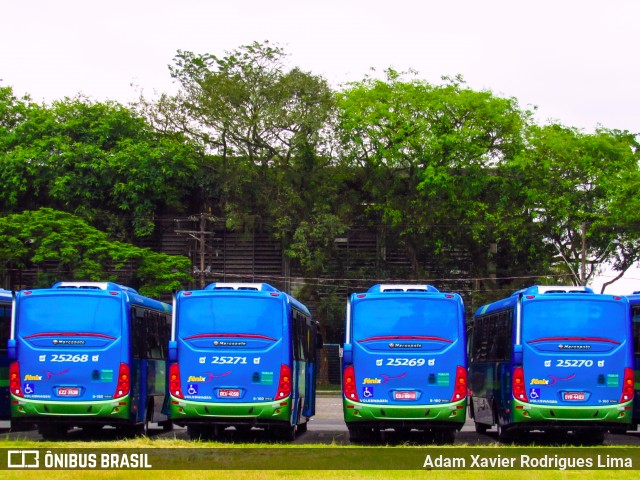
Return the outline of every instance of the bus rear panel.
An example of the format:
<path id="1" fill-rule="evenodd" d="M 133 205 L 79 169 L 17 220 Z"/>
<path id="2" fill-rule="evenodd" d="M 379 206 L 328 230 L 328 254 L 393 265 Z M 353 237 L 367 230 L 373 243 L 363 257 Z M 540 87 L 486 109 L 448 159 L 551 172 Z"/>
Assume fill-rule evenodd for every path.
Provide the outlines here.
<path id="1" fill-rule="evenodd" d="M 628 302 L 624 298 L 578 291 L 547 291 L 540 287 L 533 287 L 517 294 L 507 306 L 514 312 L 511 334 L 502 338 L 510 344 L 502 346 L 503 351 L 510 353 L 508 360 L 500 363 L 480 362 L 480 342 L 471 342 L 476 351 L 471 353 L 470 381 L 473 394 L 472 401 L 476 422 L 486 426 L 497 423 L 500 435 L 506 438 L 510 434 L 535 430 L 582 431 L 599 442 L 607 429 L 624 428 L 630 424 L 633 395 L 632 384 L 631 328 Z M 505 309 L 498 304 L 497 310 L 490 306 L 481 308 L 474 321 L 474 330 L 488 328 L 484 323 L 500 318 Z M 496 369 L 503 373 L 498 381 L 494 375 Z"/>
<path id="2" fill-rule="evenodd" d="M 152 394 L 155 381 L 147 382 L 147 374 L 165 376 L 166 372 L 150 362 L 134 360 L 132 343 L 131 314 L 136 308 L 130 297 L 137 296 L 143 302 L 162 305 L 168 320 L 170 306 L 140 296 L 116 284 L 100 283 L 94 288 L 76 288 L 60 286 L 49 289 L 37 289 L 18 292 L 16 296 L 15 341 L 15 360 L 11 365 L 12 422 L 36 423 L 44 436 L 62 436 L 71 425 L 89 428 L 107 425 L 126 427 L 145 421 L 145 395 Z M 167 321 L 167 340 L 169 325 Z"/>
<path id="3" fill-rule="evenodd" d="M 269 428 L 285 435 L 294 435 L 298 425 L 304 425 L 314 413 L 315 375 L 315 343 L 310 346 L 312 324 L 308 309 L 289 296 L 265 284 L 221 284 L 217 283 L 204 290 L 181 292 L 177 294 L 173 345 L 175 361 L 170 368 L 171 415 L 174 422 L 188 427 L 192 437 L 215 436 L 228 426 L 244 431 L 254 427 Z"/>
<path id="4" fill-rule="evenodd" d="M 352 294 L 349 305 L 343 359 L 343 412 L 352 439 L 357 440 L 377 431 L 392 428 L 401 431 L 416 429 L 434 433 L 447 441 L 452 441 L 455 432 L 464 425 L 467 393 L 466 374 L 466 335 L 464 309 L 460 295 L 439 292 L 433 287 L 409 285 L 403 286 L 383 286 L 373 286 L 367 293 Z"/>

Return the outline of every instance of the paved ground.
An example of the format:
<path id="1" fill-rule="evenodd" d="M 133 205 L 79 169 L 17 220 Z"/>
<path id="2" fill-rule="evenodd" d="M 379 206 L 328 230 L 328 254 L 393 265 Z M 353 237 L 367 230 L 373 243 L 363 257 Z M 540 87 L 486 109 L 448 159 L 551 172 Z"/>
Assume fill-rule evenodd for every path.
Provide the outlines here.
<path id="1" fill-rule="evenodd" d="M 349 435 L 343 420 L 341 397 L 336 395 L 318 395 L 316 416 L 310 421 L 307 432 L 298 436 L 294 443 L 303 444 L 349 444 Z M 490 445 L 498 443 L 497 434 L 494 429 L 484 434 L 476 434 L 473 422 L 468 421 L 456 437 L 456 443 L 462 443 L 470 445 Z M 221 440 L 228 442 L 244 442 L 267 443 L 273 442 L 273 438 L 263 431 L 255 429 L 245 435 L 230 428 L 223 433 Z M 370 444 L 389 444 L 410 443 L 423 444 L 429 441 L 417 432 L 411 432 L 404 436 L 399 436 L 393 431 L 389 430 L 382 433 L 381 438 Z M 624 435 L 614 434 L 607 434 L 604 445 L 640 445 L 640 432 L 633 432 Z M 0 439 L 22 439 L 38 440 L 42 437 L 36 431 L 20 432 L 9 432 L 9 422 L 0 422 Z M 150 433 L 150 438 L 168 438 L 189 439 L 186 429 L 176 426 L 172 432 L 165 432 L 153 424 Z M 97 440 L 112 440 L 117 438 L 115 429 L 106 428 L 89 438 Z M 546 444 L 553 445 L 553 438 L 534 433 L 526 440 L 531 440 L 538 444 Z M 68 440 L 86 441 L 88 437 L 79 430 L 69 432 Z"/>

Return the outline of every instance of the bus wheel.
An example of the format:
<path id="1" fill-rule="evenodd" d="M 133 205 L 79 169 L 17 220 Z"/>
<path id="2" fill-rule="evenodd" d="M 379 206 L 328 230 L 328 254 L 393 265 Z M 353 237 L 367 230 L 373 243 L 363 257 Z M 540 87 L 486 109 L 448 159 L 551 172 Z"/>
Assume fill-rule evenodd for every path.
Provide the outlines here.
<path id="1" fill-rule="evenodd" d="M 39 432 L 45 440 L 58 440 L 63 439 L 66 437 L 68 430 L 68 426 L 63 424 L 47 424 L 39 427 Z"/>
<path id="2" fill-rule="evenodd" d="M 590 446 L 600 445 L 604 442 L 605 436 L 605 432 L 601 430 L 596 430 L 594 431 L 589 431 L 583 432 L 579 435 L 580 437 L 580 444 Z"/>
<path id="3" fill-rule="evenodd" d="M 512 431 L 506 430 L 503 426 L 498 423 L 497 426 L 498 437 L 499 441 L 505 443 L 509 443 L 513 442 L 514 436 Z"/>
<path id="4" fill-rule="evenodd" d="M 481 434 L 485 434 L 489 428 L 489 425 L 476 422 L 475 423 L 475 430 L 476 432 Z"/>
<path id="5" fill-rule="evenodd" d="M 305 433 L 307 430 L 308 424 L 308 420 L 298 425 L 297 428 L 298 433 Z"/>
<path id="6" fill-rule="evenodd" d="M 349 426 L 348 428 L 350 441 L 355 443 L 360 442 L 367 440 L 367 432 L 371 432 L 371 429 L 366 429 L 362 427 L 354 426 Z"/>
<path id="7" fill-rule="evenodd" d="M 296 425 L 292 425 L 290 426 L 284 427 L 280 427 L 278 430 L 278 435 L 282 440 L 289 441 L 294 441 L 296 436 L 297 427 Z"/>
<path id="8" fill-rule="evenodd" d="M 202 427 L 201 426 L 193 425 L 189 425 L 187 428 L 187 432 L 191 440 L 199 440 L 204 439 L 204 432 Z"/>
<path id="9" fill-rule="evenodd" d="M 441 445 L 446 444 L 450 444 L 454 443 L 455 439 L 456 431 L 455 429 L 446 429 L 442 430 L 436 430 L 434 433 L 434 440 L 436 444 Z"/>
<path id="10" fill-rule="evenodd" d="M 168 421 L 160 422 L 159 424 L 164 432 L 168 432 L 173 431 L 174 426 L 172 421 L 170 420 L 166 420 Z"/>

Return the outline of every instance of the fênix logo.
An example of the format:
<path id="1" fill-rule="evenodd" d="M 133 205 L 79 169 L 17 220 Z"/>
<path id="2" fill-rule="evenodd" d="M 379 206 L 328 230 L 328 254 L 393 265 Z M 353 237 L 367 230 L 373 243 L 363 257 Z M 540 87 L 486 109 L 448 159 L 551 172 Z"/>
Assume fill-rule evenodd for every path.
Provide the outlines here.
<path id="1" fill-rule="evenodd" d="M 22 469 L 39 468 L 40 464 L 39 455 L 39 450 L 8 450 L 7 467 L 11 469 Z"/>

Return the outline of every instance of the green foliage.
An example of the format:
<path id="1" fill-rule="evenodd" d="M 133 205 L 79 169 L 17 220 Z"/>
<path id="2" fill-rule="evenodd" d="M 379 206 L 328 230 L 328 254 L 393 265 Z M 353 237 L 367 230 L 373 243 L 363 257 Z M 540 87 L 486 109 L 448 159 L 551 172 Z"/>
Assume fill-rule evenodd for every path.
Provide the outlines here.
<path id="1" fill-rule="evenodd" d="M 0 180 L 5 187 L 0 192 L 0 205 L 4 211 L 18 211 L 46 206 L 78 214 L 107 229 L 114 229 L 117 224 L 111 220 L 116 215 L 126 215 L 132 220 L 115 232 L 124 238 L 131 238 L 130 229 L 135 236 L 146 236 L 154 230 L 153 216 L 167 209 L 179 210 L 190 190 L 196 166 L 196 151 L 184 143 L 184 138 L 156 134 L 145 121 L 130 110 L 116 103 L 94 103 L 80 97 L 56 102 L 50 107 L 35 105 L 11 96 L 10 91 L 4 90 L 4 95 L 0 95 L 0 124 L 7 126 L 0 131 L 0 161 L 4 167 L 0 171 Z"/>
<path id="2" fill-rule="evenodd" d="M 189 282 L 191 278 L 188 274 L 190 263 L 186 257 L 172 256 L 116 241 L 110 241 L 106 234 L 90 226 L 82 220 L 71 214 L 46 208 L 0 217 L 0 264 L 2 270 L 27 268 L 32 265 L 39 265 L 38 286 L 50 286 L 54 280 L 116 281 L 115 270 L 129 267 L 134 273 L 131 279 L 131 286 L 138 288 L 144 294 L 155 296 L 170 292 Z"/>

